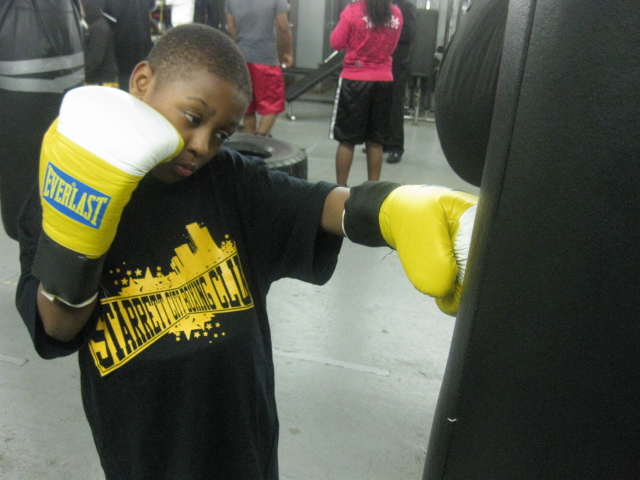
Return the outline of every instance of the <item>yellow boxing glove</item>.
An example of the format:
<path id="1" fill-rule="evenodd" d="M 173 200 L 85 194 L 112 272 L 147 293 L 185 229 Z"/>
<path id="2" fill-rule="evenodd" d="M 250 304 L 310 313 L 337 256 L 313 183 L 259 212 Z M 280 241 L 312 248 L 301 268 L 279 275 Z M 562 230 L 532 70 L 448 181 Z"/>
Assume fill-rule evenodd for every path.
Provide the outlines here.
<path id="1" fill-rule="evenodd" d="M 370 246 L 389 246 L 397 250 L 400 260 L 409 279 L 418 290 L 435 298 L 439 309 L 448 315 L 455 315 L 458 309 L 478 199 L 473 195 L 439 186 L 417 185 L 402 186 L 391 182 L 366 182 L 360 186 L 352 188 L 350 197 L 345 204 L 344 229 L 348 238 L 355 242 Z"/>
<path id="2" fill-rule="evenodd" d="M 97 291 L 104 257 L 113 241 L 122 212 L 142 177 L 155 166 L 176 156 L 183 149 L 183 140 L 173 125 L 156 110 L 129 94 L 114 88 L 92 86 L 73 89 L 66 94 L 62 103 L 59 116 L 50 127 L 43 140 L 40 163 L 39 190 L 43 214 L 42 225 L 43 229 L 34 261 L 32 272 L 41 282 L 50 298 L 58 298 L 71 306 L 81 306 L 91 301 Z"/>

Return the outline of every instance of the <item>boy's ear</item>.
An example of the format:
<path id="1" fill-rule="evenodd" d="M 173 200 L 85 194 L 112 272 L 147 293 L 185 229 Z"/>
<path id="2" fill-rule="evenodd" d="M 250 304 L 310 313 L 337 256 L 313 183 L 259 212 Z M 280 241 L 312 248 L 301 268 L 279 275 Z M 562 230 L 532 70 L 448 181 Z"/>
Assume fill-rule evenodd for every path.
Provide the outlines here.
<path id="1" fill-rule="evenodd" d="M 135 66 L 130 78 L 129 85 L 129 93 L 134 96 L 142 100 L 146 93 L 148 93 L 153 83 L 154 77 L 153 71 L 150 65 L 147 61 L 143 61 Z"/>

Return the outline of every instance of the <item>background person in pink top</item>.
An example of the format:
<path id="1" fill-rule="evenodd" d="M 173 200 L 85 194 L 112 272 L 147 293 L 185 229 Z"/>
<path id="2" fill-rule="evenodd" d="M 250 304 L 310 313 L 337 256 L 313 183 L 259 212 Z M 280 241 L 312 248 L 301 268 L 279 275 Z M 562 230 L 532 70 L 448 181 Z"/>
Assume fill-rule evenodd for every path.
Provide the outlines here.
<path id="1" fill-rule="evenodd" d="M 368 180 L 379 180 L 383 156 L 383 145 L 389 133 L 390 112 L 392 93 L 392 54 L 396 47 L 401 31 L 403 20 L 400 9 L 388 0 L 362 0 L 348 5 L 341 14 L 340 19 L 330 37 L 331 47 L 336 50 L 346 50 L 332 118 L 330 136 L 339 142 L 336 154 L 336 168 L 337 184 L 346 185 L 354 154 L 355 145 L 365 143 L 367 159 Z"/>

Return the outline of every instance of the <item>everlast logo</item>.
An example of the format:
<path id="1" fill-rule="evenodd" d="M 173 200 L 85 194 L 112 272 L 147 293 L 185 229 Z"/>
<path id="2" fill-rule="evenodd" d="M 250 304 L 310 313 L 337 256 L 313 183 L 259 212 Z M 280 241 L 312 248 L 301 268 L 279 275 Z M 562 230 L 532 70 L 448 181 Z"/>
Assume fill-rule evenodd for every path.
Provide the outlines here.
<path id="1" fill-rule="evenodd" d="M 72 177 L 50 163 L 47 166 L 41 194 L 43 198 L 55 209 L 62 214 L 84 225 L 94 228 L 99 229 L 106 209 L 111 198 Z"/>

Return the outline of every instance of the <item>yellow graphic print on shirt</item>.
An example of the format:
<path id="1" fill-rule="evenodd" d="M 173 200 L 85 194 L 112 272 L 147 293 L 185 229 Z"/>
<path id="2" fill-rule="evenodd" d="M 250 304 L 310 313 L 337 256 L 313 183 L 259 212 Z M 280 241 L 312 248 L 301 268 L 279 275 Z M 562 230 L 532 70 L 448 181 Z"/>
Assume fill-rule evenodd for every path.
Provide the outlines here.
<path id="1" fill-rule="evenodd" d="M 219 247 L 212 238 L 207 228 L 194 223 L 187 226 L 188 242 L 175 249 L 176 254 L 171 261 L 171 272 L 163 274 L 159 266 L 153 274 L 151 267 L 129 269 L 127 265 L 108 272 L 116 284 L 122 287 L 117 296 L 101 299 L 102 312 L 89 347 L 99 372 L 104 376 L 116 370 L 166 334 L 174 334 L 176 341 L 205 341 L 212 343 L 226 334 L 215 317 L 219 314 L 252 308 L 253 303 L 240 262 L 235 243 L 227 238 Z"/>

